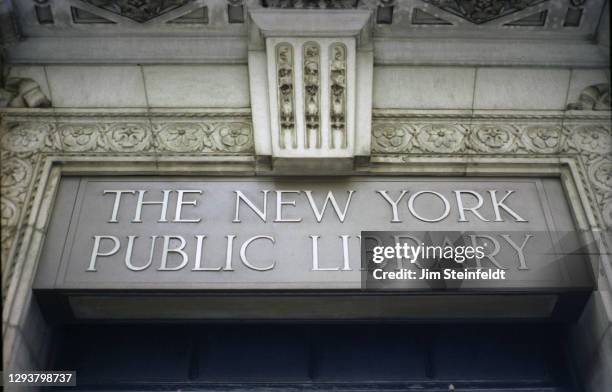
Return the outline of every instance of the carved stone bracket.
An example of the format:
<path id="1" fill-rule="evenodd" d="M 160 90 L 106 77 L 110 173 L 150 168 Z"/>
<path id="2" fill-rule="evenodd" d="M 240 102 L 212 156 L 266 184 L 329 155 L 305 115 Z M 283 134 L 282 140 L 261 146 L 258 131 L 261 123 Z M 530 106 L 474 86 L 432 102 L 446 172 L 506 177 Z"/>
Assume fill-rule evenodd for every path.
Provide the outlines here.
<path id="1" fill-rule="evenodd" d="M 51 106 L 51 102 L 45 95 L 36 81 L 28 78 L 18 78 L 12 77 L 7 80 L 4 86 L 0 87 L 0 107 L 27 108 L 36 108 L 49 107 Z"/>
<path id="2" fill-rule="evenodd" d="M 603 83 L 586 87 L 580 94 L 577 102 L 568 105 L 568 110 L 606 110 L 610 111 L 611 107 L 610 94 L 610 88 L 609 84 Z"/>

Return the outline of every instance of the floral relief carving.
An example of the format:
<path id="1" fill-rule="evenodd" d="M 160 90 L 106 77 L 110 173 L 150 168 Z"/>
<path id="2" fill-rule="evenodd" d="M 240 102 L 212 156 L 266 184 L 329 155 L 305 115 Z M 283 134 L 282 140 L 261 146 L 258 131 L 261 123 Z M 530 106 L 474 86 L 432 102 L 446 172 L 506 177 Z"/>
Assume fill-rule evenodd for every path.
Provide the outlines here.
<path id="1" fill-rule="evenodd" d="M 593 183 L 597 186 L 603 189 L 608 191 L 612 191 L 612 161 L 609 157 L 605 157 L 593 163 L 590 167 L 589 173 Z"/>
<path id="2" fill-rule="evenodd" d="M 491 152 L 506 152 L 511 150 L 515 145 L 515 138 L 514 131 L 510 126 L 490 125 L 479 125 L 471 133 L 471 142 L 479 147 L 480 149 Z"/>
<path id="3" fill-rule="evenodd" d="M 0 197 L 1 207 L 1 223 L 3 228 L 7 228 L 15 226 L 17 224 L 18 214 L 18 210 L 16 204 L 9 199 L 5 197 Z"/>
<path id="4" fill-rule="evenodd" d="M 571 137 L 574 144 L 577 148 L 598 154 L 609 154 L 612 150 L 612 138 L 608 129 L 601 125 L 585 125 L 574 128 Z"/>
<path id="5" fill-rule="evenodd" d="M 45 137 L 50 128 L 49 125 L 42 123 L 33 123 L 27 122 L 25 123 L 18 123 L 9 125 L 8 130 L 2 137 L 1 141 L 3 149 L 14 152 L 28 152 L 35 151 L 41 148 L 44 143 Z"/>
<path id="6" fill-rule="evenodd" d="M 464 131 L 459 128 L 458 126 L 446 124 L 427 124 L 420 128 L 417 134 L 417 139 L 420 143 L 421 147 L 426 150 L 431 152 L 450 153 L 457 152 L 463 147 L 464 139 Z"/>
<path id="7" fill-rule="evenodd" d="M 405 149 L 409 144 L 412 138 L 412 134 L 410 128 L 405 125 L 401 125 L 393 123 L 383 123 L 379 124 L 376 124 L 373 130 L 373 151 L 377 152 L 381 151 L 390 152 L 399 152 Z"/>
<path id="8" fill-rule="evenodd" d="M 138 151 L 143 151 L 149 148 L 151 143 L 151 134 L 150 129 L 147 124 L 137 123 L 119 123 L 111 125 L 107 133 L 107 140 L 112 150 L 133 152 Z"/>
<path id="9" fill-rule="evenodd" d="M 14 186 L 18 186 L 27 183 L 31 177 L 31 168 L 26 161 L 23 160 L 16 157 L 11 157 L 2 161 L 1 174 L 1 184 L 4 194 L 6 189 L 9 193 L 13 188 Z"/>
<path id="10" fill-rule="evenodd" d="M 252 132 L 250 124 L 242 122 L 222 122 L 212 123 L 186 122 L 159 124 L 156 134 L 157 143 L 160 151 L 183 152 L 214 152 L 243 153 L 252 151 L 253 147 Z"/>
<path id="11" fill-rule="evenodd" d="M 1 228 L 1 251 L 3 274 L 2 284 L 4 289 L 12 274 L 12 264 L 8 263 L 11 248 L 15 240 L 15 235 L 28 189 L 33 178 L 33 154 L 20 152 L 16 153 L 5 150 L 3 146 L 1 165 L 1 184 L 2 193 L 0 198 Z M 7 290 L 3 290 L 4 295 Z"/>
<path id="12" fill-rule="evenodd" d="M 59 134 L 62 146 L 65 150 L 78 152 L 85 151 L 91 151 L 96 149 L 101 132 L 100 126 L 96 124 L 83 123 L 81 124 L 62 124 L 59 128 Z"/>
<path id="13" fill-rule="evenodd" d="M 550 153 L 558 152 L 563 143 L 564 136 L 560 126 L 538 125 L 528 126 L 523 130 L 522 139 L 528 149 L 535 152 Z"/>
<path id="14" fill-rule="evenodd" d="M 164 149 L 175 152 L 194 152 L 203 150 L 205 147 L 212 148 L 212 142 L 209 135 L 210 131 L 208 126 L 202 124 L 185 122 L 186 123 L 173 123 L 162 125 L 157 134 L 157 138 L 160 149 Z"/>
<path id="15" fill-rule="evenodd" d="M 241 123 L 227 123 L 219 126 L 216 134 L 218 142 L 217 145 L 218 150 L 222 151 L 237 152 L 244 152 L 252 149 L 252 138 L 250 130 Z"/>

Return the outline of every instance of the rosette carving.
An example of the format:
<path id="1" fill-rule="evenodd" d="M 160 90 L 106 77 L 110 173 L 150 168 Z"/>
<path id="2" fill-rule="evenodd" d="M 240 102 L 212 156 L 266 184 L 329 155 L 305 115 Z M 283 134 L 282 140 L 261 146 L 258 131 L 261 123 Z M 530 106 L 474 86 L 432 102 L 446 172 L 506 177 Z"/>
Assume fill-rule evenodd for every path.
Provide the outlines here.
<path id="1" fill-rule="evenodd" d="M 410 126 L 393 123 L 381 123 L 375 125 L 373 131 L 372 147 L 374 152 L 387 152 L 391 153 L 404 151 L 407 149 L 412 138 L 412 131 Z"/>
<path id="2" fill-rule="evenodd" d="M 211 131 L 209 126 L 205 124 L 189 122 L 182 122 L 180 123 L 173 123 L 162 125 L 157 134 L 158 145 L 160 149 L 175 152 L 196 152 L 212 148 L 213 144 L 210 135 Z"/>
<path id="3" fill-rule="evenodd" d="M 31 152 L 39 150 L 44 145 L 45 138 L 51 127 L 48 124 L 42 123 L 24 122 L 26 123 L 15 123 L 8 126 L 8 130 L 2 137 L 1 141 L 3 149 L 14 152 Z"/>
<path id="4" fill-rule="evenodd" d="M 592 163 L 589 169 L 589 175 L 592 182 L 595 186 L 600 188 L 603 190 L 612 192 L 612 160 L 608 157 L 604 157 Z"/>
<path id="5" fill-rule="evenodd" d="M 106 134 L 108 143 L 111 150 L 118 151 L 135 152 L 148 150 L 151 146 L 151 140 L 152 140 L 150 127 L 146 124 L 140 123 L 117 123 L 110 126 Z"/>
<path id="6" fill-rule="evenodd" d="M 90 123 L 80 123 L 75 124 L 61 124 L 58 129 L 62 147 L 67 151 L 81 152 L 84 151 L 93 151 L 98 147 L 99 139 L 101 132 L 101 128 L 99 125 Z"/>
<path id="7" fill-rule="evenodd" d="M 582 126 L 574 127 L 571 137 L 575 147 L 581 150 L 584 150 L 588 152 L 599 154 L 609 154 L 612 150 L 612 137 L 610 134 L 610 130 L 601 125 L 586 125 Z"/>
<path id="8" fill-rule="evenodd" d="M 449 124 L 426 124 L 419 129 L 417 135 L 417 139 L 424 150 L 432 152 L 448 153 L 452 153 L 460 151 L 464 145 L 465 132 L 458 126 Z"/>
<path id="9" fill-rule="evenodd" d="M 525 145 L 530 151 L 542 153 L 555 153 L 559 151 L 563 145 L 563 142 L 565 137 L 560 126 L 552 125 L 535 125 L 531 126 L 527 126 L 523 131 L 522 140 Z"/>
<path id="10" fill-rule="evenodd" d="M 219 151 L 231 152 L 235 153 L 251 151 L 253 147 L 252 138 L 252 133 L 249 127 L 242 123 L 220 123 L 215 128 L 214 137 L 216 148 Z"/>
<path id="11" fill-rule="evenodd" d="M 470 140 L 477 150 L 494 153 L 505 152 L 511 151 L 516 145 L 515 131 L 512 127 L 503 125 L 479 125 L 472 130 Z"/>

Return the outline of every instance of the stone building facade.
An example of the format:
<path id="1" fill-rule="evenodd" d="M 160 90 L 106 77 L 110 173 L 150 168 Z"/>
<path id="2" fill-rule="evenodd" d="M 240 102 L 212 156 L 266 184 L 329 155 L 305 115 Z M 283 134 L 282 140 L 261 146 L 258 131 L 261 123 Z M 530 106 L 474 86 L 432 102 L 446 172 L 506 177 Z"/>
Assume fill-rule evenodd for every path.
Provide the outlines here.
<path id="1" fill-rule="evenodd" d="M 240 177 L 389 176 L 440 178 L 560 178 L 577 228 L 592 243 L 588 258 L 594 272 L 594 288 L 576 320 L 567 323 L 567 341 L 579 384 L 587 391 L 608 391 L 612 386 L 612 144 L 610 117 L 609 30 L 609 1 L 601 0 L 485 1 L 389 0 L 342 1 L 176 0 L 168 1 L 88 0 L 3 0 L 0 6 L 3 58 L 2 86 L 0 90 L 2 182 L 2 282 L 4 369 L 44 369 L 54 349 L 54 325 L 45 314 L 49 304 L 35 296 L 32 290 L 62 176 L 213 176 Z"/>

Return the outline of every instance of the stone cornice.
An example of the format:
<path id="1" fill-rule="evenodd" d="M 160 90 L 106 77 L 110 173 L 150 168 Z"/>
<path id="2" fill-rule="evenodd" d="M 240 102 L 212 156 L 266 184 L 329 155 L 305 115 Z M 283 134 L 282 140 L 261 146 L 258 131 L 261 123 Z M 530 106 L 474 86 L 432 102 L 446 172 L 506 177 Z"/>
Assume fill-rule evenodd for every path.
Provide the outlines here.
<path id="1" fill-rule="evenodd" d="M 94 108 L 57 108 L 41 109 L 19 108 L 1 108 L 0 113 L 8 120 L 22 121 L 23 119 L 40 118 L 46 118 L 50 119 L 61 118 L 73 118 L 71 119 L 98 117 L 101 118 L 123 118 L 127 117 L 146 118 L 183 118 L 212 117 L 216 118 L 231 117 L 250 118 L 251 114 L 251 108 L 182 108 L 178 109 L 152 108 L 135 109 L 131 108 L 114 108 L 110 109 Z"/>
<path id="2" fill-rule="evenodd" d="M 141 109 L 127 108 L 45 108 L 0 108 L 0 113 L 6 120 L 22 121 L 34 118 L 45 118 L 49 119 L 64 118 L 76 119 L 97 117 L 102 118 L 124 118 L 128 117 L 147 118 L 192 118 L 205 117 L 214 118 L 232 117 L 251 118 L 251 108 L 145 108 Z M 612 121 L 612 112 L 605 110 L 598 111 L 590 110 L 571 110 L 561 111 L 547 110 L 543 111 L 511 110 L 422 110 L 400 109 L 381 109 L 373 108 L 372 113 L 372 119 L 396 119 L 400 120 L 419 119 L 441 119 L 456 120 L 477 119 L 522 120 L 541 120 Z"/>
<path id="3" fill-rule="evenodd" d="M 455 119 L 488 119 L 511 120 L 585 120 L 608 121 L 612 121 L 612 113 L 609 111 L 577 110 L 556 111 L 552 110 L 540 111 L 496 110 L 418 110 L 396 109 L 378 109 L 374 108 L 372 112 L 373 119 L 424 119 L 431 118 L 452 120 Z"/>

